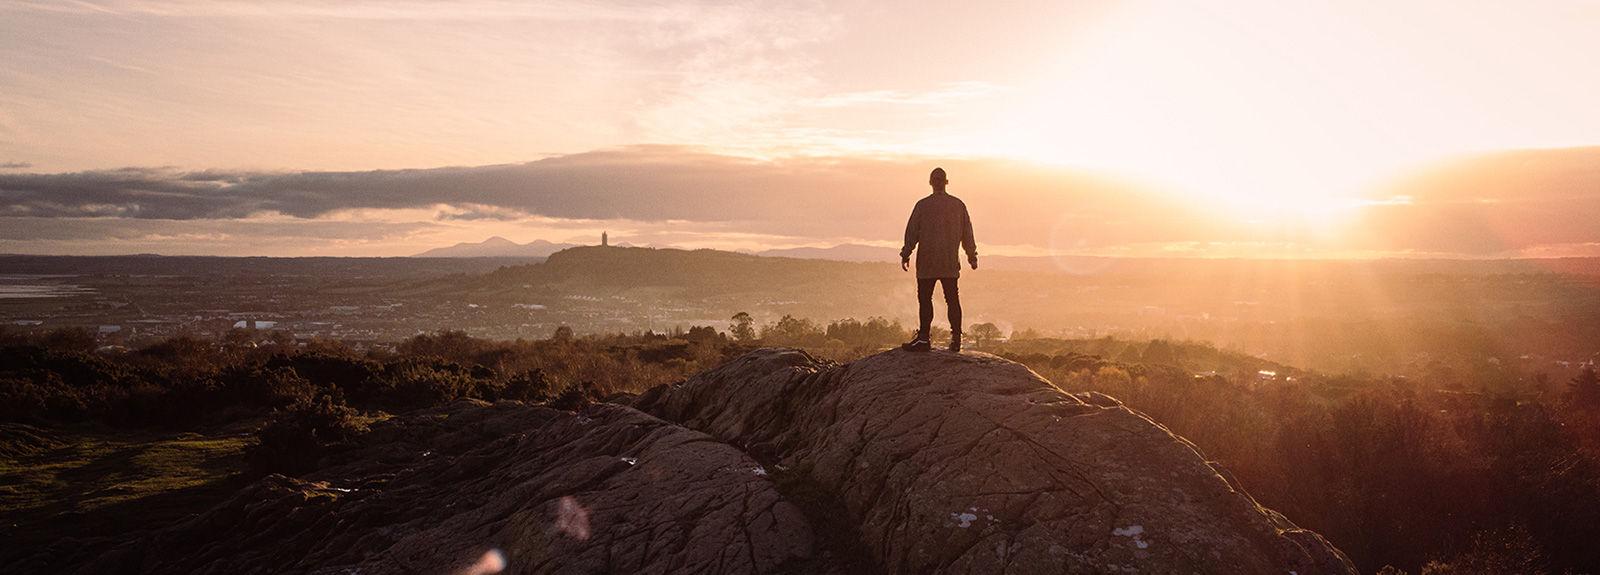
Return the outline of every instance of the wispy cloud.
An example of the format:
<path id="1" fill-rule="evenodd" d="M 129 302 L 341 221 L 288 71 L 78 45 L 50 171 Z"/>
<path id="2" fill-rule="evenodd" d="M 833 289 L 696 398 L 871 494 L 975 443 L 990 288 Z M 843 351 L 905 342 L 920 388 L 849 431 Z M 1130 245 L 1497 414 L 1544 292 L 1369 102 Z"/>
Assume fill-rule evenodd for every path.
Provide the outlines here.
<path id="1" fill-rule="evenodd" d="M 646 20 L 657 16 L 650 4 L 623 6 L 595 2 L 561 1 L 524 2 L 488 0 L 356 0 L 344 2 L 321 2 L 294 0 L 220 0 L 71 0 L 42 2 L 23 0 L 0 1 L 0 10 L 176 17 L 303 18 L 328 18 L 370 20 L 493 20 L 516 19 L 559 21 L 594 20 Z"/>
<path id="2" fill-rule="evenodd" d="M 809 101 L 807 105 L 826 108 L 831 108 L 870 105 L 887 105 L 925 107 L 946 105 L 993 97 L 1011 91 L 1007 87 L 980 81 L 967 81 L 947 84 L 933 90 L 920 92 L 899 90 L 883 90 L 863 92 L 831 94 Z"/>
<path id="3" fill-rule="evenodd" d="M 0 129 L 17 135 L 12 144 L 57 171 L 121 165 L 255 166 L 333 169 L 482 164 L 635 143 L 670 142 L 732 148 L 795 127 L 785 119 L 818 89 L 817 60 L 807 49 L 836 35 L 841 26 L 827 5 L 666 0 L 631 2 L 539 2 L 360 0 L 355 2 L 115 0 L 61 4 L 0 0 L 0 84 L 11 75 L 17 89 L 0 90 L 0 110 L 16 113 Z"/>

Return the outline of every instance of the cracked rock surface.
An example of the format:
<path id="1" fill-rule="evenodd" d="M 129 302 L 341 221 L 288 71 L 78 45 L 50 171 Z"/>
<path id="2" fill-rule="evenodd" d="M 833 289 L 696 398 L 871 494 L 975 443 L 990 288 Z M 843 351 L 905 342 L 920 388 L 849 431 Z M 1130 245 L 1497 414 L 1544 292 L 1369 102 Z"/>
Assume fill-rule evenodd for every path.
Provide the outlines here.
<path id="1" fill-rule="evenodd" d="M 675 386 L 655 388 L 633 400 L 634 407 L 732 443 L 774 469 L 806 469 L 815 483 L 838 494 L 840 509 L 856 525 L 878 568 L 885 573 L 1137 573 L 1324 574 L 1356 572 L 1344 556 L 1314 532 L 1301 530 L 1233 485 L 1188 442 L 1102 394 L 1065 394 L 1022 365 L 984 354 L 886 352 L 842 366 L 816 360 L 797 350 L 760 350 Z"/>
<path id="2" fill-rule="evenodd" d="M 465 399 L 444 407 L 412 414 L 375 427 L 354 463 L 319 471 L 303 480 L 273 475 L 250 486 L 218 506 L 185 523 L 122 546 L 80 569 L 78 573 L 201 573 L 422 574 L 491 573 L 470 570 L 476 562 L 496 563 L 484 554 L 494 548 L 507 573 L 766 573 L 811 555 L 811 531 L 801 513 L 779 496 L 751 458 L 705 435 L 619 405 L 596 404 L 578 414 L 508 402 L 491 405 Z"/>
<path id="3" fill-rule="evenodd" d="M 793 350 L 767 348 L 672 386 L 661 386 L 618 404 L 594 404 L 576 413 L 518 403 L 465 400 L 379 422 L 340 463 L 298 479 L 275 475 L 256 482 L 206 513 L 114 549 L 75 571 L 82 574 L 147 573 L 478 574 L 502 573 L 918 573 L 1354 574 L 1349 561 L 1322 538 L 1261 507 L 1183 439 L 1103 394 L 1065 394 L 1021 365 L 984 354 L 886 352 L 842 366 Z"/>

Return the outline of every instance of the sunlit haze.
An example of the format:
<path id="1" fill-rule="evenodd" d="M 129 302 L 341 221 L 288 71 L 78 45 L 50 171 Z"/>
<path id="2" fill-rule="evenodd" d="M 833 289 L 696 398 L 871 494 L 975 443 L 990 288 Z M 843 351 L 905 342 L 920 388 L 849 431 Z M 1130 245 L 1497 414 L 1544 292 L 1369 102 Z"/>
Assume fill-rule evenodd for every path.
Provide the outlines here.
<path id="1" fill-rule="evenodd" d="M 1540 214 L 1600 213 L 1600 148 L 1600 77 L 1590 72 L 1600 45 L 1600 3 L 1592 1 L 1029 1 L 987 6 L 969 2 L 603 2 L 398 1 L 0 0 L 0 247 L 0 252 L 261 255 L 402 255 L 492 237 L 596 244 L 600 230 L 635 245 L 752 249 L 848 243 L 892 246 L 933 165 L 951 169 L 951 191 L 969 203 L 985 253 L 1294 257 L 1600 255 L 1600 234 L 1590 222 L 1552 231 Z M 1469 197 L 1480 204 L 1473 228 L 1441 224 Z"/>

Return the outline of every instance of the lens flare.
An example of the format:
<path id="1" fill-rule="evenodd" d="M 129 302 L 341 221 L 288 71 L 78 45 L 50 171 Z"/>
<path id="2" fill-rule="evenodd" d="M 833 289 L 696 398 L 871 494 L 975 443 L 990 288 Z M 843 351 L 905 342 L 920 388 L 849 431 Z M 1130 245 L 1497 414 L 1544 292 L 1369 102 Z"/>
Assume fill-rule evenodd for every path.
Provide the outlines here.
<path id="1" fill-rule="evenodd" d="M 491 575 L 500 572 L 505 569 L 506 565 L 504 558 L 498 549 L 490 549 L 483 554 L 475 563 L 458 572 L 458 575 Z"/>
<path id="2" fill-rule="evenodd" d="M 591 534 L 590 525 L 587 511 L 571 496 L 564 496 L 559 500 L 555 527 L 557 531 L 564 533 L 581 541 L 587 540 Z"/>

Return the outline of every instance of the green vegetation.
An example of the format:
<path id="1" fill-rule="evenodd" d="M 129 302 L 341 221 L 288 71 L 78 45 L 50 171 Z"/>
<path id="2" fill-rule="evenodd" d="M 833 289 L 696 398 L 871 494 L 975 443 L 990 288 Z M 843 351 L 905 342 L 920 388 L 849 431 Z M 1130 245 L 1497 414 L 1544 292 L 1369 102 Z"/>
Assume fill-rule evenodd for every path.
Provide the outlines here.
<path id="1" fill-rule="evenodd" d="M 761 345 L 803 346 L 816 355 L 846 362 L 897 344 L 909 335 L 899 323 L 880 318 L 822 323 L 790 316 L 762 326 L 743 313 L 731 317 L 727 335 L 702 325 L 682 333 L 584 336 L 560 329 L 546 340 L 489 341 L 450 331 L 416 335 L 392 350 L 358 352 L 337 342 L 276 337 L 263 344 L 226 336 L 215 342 L 177 336 L 135 351 L 94 353 L 91 335 L 70 330 L 31 335 L 0 335 L 0 513 L 11 519 L 0 534 L 13 541 L 0 564 L 64 536 L 96 538 L 102 550 L 134 530 L 166 524 L 210 507 L 252 478 L 268 472 L 298 474 L 316 469 L 355 441 L 376 418 L 462 398 L 535 402 L 570 410 L 619 392 L 636 392 L 711 368 Z M 1429 574 L 1597 572 L 1600 566 L 1589 539 L 1600 530 L 1600 378 L 1588 367 L 1569 380 L 1502 369 L 1425 369 L 1403 376 L 1324 375 L 1191 341 L 1041 338 L 1036 331 L 1002 339 L 997 326 L 978 324 L 968 329 L 976 347 L 1023 363 L 1065 390 L 1105 392 L 1190 440 L 1265 505 L 1328 537 L 1366 572 Z M 803 471 L 776 477 L 793 497 L 815 505 Z M 837 540 L 841 552 L 860 552 Z"/>
<path id="2" fill-rule="evenodd" d="M 7 519 L 0 526 L 0 537 L 8 542 L 0 548 L 0 565 L 37 552 L 66 537 L 101 541 L 78 552 L 104 552 L 128 532 L 161 527 L 213 506 L 243 485 L 245 464 L 241 453 L 250 442 L 247 426 L 214 429 L 205 434 L 193 433 L 163 434 L 145 430 L 109 429 L 94 426 L 52 431 L 14 423 L 0 424 L 0 438 L 6 455 L 0 457 L 0 515 Z"/>

